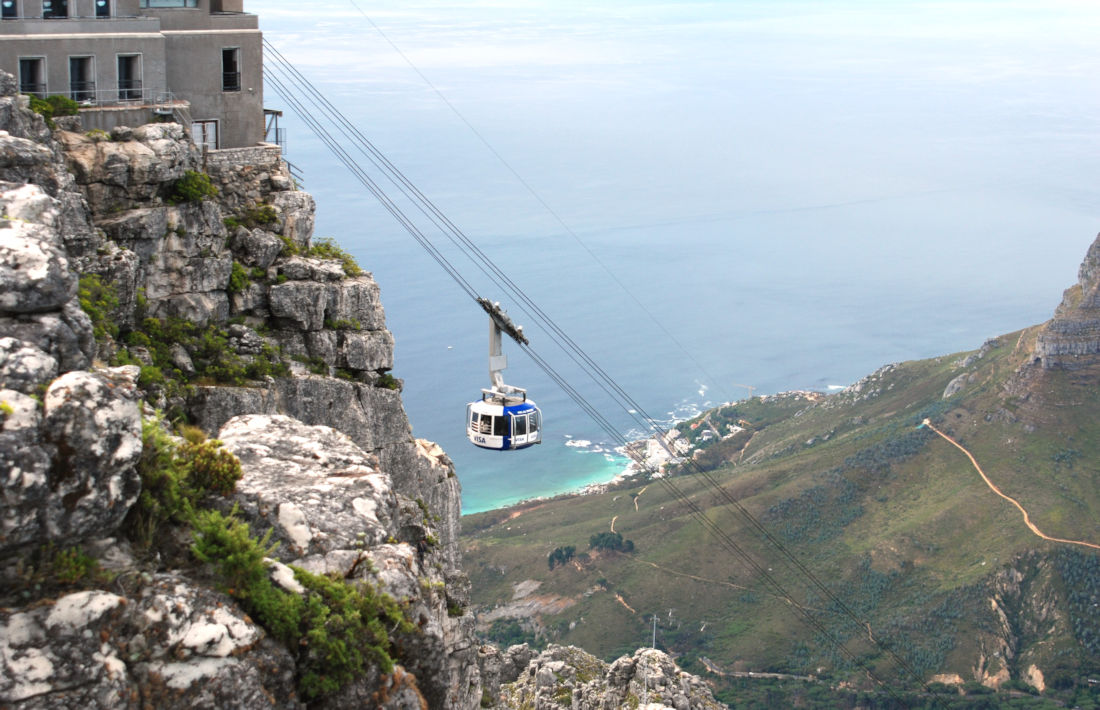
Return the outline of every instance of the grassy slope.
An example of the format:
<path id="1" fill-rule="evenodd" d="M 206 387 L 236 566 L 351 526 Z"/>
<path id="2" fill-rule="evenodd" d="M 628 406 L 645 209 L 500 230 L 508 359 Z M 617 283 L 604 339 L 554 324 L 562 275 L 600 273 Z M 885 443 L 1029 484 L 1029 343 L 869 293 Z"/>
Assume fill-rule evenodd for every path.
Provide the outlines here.
<path id="1" fill-rule="evenodd" d="M 778 398 L 758 399 L 710 415 L 722 432 L 725 421 L 749 420 L 755 431 L 744 454 L 737 449 L 749 436 L 710 446 L 701 460 L 717 466 L 708 475 L 763 523 L 768 532 L 865 620 L 925 679 L 934 671 L 967 674 L 1001 631 L 980 583 L 1027 551 L 1053 549 L 1027 531 L 1017 510 L 988 490 L 961 452 L 919 425 L 926 415 L 969 448 L 999 487 L 1025 504 L 1039 528 L 1053 536 L 1100 541 L 1100 405 L 1088 380 L 1056 374 L 1041 381 L 1043 406 L 1005 395 L 1004 384 L 1021 363 L 1033 330 L 1007 335 L 968 368 L 958 365 L 967 353 L 895 365 L 867 377 L 858 393 L 843 392 L 814 405 Z M 465 565 L 471 576 L 475 603 L 487 607 L 510 600 L 513 584 L 528 578 L 543 582 L 538 592 L 577 600 L 558 615 L 541 618 L 553 636 L 608 658 L 648 641 L 651 614 L 659 613 L 662 644 L 684 653 L 686 662 L 704 655 L 726 668 L 846 672 L 851 663 L 805 623 L 790 605 L 715 539 L 659 481 L 646 485 L 635 512 L 633 498 L 644 487 L 539 503 L 464 518 Z M 763 567 L 849 651 L 887 675 L 904 674 L 888 656 L 867 643 L 865 630 L 849 622 L 701 476 L 684 475 L 672 481 Z M 589 562 L 549 571 L 546 556 L 558 545 L 587 550 L 589 535 L 606 530 L 616 514 L 615 530 L 636 542 L 636 554 L 595 554 Z M 947 383 L 963 372 L 972 374 L 963 390 L 946 401 L 941 398 Z M 687 423 L 680 428 L 695 438 L 707 428 Z"/>

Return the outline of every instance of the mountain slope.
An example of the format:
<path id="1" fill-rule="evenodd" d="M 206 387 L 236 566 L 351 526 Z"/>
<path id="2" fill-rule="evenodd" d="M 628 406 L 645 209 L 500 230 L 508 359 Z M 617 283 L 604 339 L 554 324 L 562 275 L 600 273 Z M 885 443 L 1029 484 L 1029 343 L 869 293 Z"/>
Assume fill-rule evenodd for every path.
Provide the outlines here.
<path id="1" fill-rule="evenodd" d="M 658 644 L 679 653 L 688 669 L 770 670 L 866 682 L 868 671 L 885 681 L 916 686 L 934 680 L 1070 688 L 1100 668 L 1100 627 L 1093 605 L 1100 596 L 1100 565 L 1094 549 L 1043 541 L 1028 530 L 1019 511 L 989 489 L 963 453 L 921 424 L 926 418 L 970 450 L 996 485 L 1025 506 L 1036 526 L 1049 536 L 1100 543 L 1100 337 L 1100 238 L 1051 322 L 990 340 L 976 351 L 886 366 L 836 395 L 799 394 L 759 397 L 720 408 L 679 426 L 696 465 L 679 467 L 669 481 L 691 501 L 680 500 L 666 483 L 654 481 L 595 495 L 532 503 L 464 518 L 464 553 L 482 626 L 501 634 L 506 618 L 519 618 L 522 628 L 608 656 L 648 641 L 651 614 L 659 614 Z M 633 553 L 588 549 L 591 536 L 613 530 L 634 543 Z M 753 559 L 747 564 L 697 519 L 693 505 Z M 570 545 L 581 554 L 551 570 L 547 555 Z M 760 573 L 764 570 L 781 585 L 781 592 Z"/>

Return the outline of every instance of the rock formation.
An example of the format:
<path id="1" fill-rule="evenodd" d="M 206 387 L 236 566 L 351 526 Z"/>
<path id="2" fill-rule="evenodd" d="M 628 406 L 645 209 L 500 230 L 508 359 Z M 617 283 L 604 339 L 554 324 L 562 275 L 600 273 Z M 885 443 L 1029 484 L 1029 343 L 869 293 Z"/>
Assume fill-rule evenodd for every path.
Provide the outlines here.
<path id="1" fill-rule="evenodd" d="M 1061 304 L 1057 307 L 1053 319 L 1044 325 L 1038 335 L 1033 352 L 1033 359 L 1041 364 L 1044 369 L 1061 369 L 1074 370 L 1095 364 L 1100 353 L 1100 235 L 1089 249 L 1078 271 L 1078 283 L 1065 291 Z"/>
<path id="2" fill-rule="evenodd" d="M 481 663 L 489 682 L 500 680 L 500 699 L 503 707 L 539 710 L 568 707 L 578 710 L 614 710 L 621 708 L 696 710 L 717 710 L 726 706 L 714 700 L 708 687 L 697 677 L 681 671 L 666 653 L 652 649 L 640 649 L 630 656 L 624 656 L 609 664 L 577 648 L 552 645 L 535 657 L 525 646 L 512 646 L 502 654 L 489 649 L 482 653 Z"/>
<path id="3" fill-rule="evenodd" d="M 208 496 L 202 503 L 245 521 L 254 536 L 275 543 L 267 569 L 280 590 L 316 601 L 285 564 L 383 593 L 397 602 L 413 631 L 390 630 L 397 666 L 373 666 L 316 701 L 328 706 L 476 708 L 481 687 L 457 544 L 459 488 L 450 460 L 435 444 L 414 439 L 400 400 L 400 382 L 389 376 L 394 348 L 373 278 L 313 243 L 313 200 L 297 190 L 273 146 L 203 155 L 176 124 L 159 124 L 84 135 L 73 118 L 53 133 L 27 107 L 10 75 L 0 75 L 0 497 L 0 707 L 300 707 L 301 647 L 289 648 L 247 614 L 239 591 L 220 581 L 216 569 L 193 558 L 188 525 L 170 519 L 154 546 L 145 548 L 125 525 L 143 490 L 143 427 L 157 426 L 151 406 L 188 418 L 239 456 L 243 475 L 231 497 Z"/>

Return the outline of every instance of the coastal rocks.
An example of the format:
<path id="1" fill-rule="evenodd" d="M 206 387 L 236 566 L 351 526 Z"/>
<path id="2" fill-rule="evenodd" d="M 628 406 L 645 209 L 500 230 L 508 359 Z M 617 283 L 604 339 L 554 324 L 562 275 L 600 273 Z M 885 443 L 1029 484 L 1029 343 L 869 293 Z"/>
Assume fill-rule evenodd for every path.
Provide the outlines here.
<path id="1" fill-rule="evenodd" d="M 225 596 L 199 587 L 176 575 L 164 574 L 153 577 L 133 598 L 101 590 L 80 591 L 60 597 L 57 601 L 18 611 L 0 610 L 0 705 L 24 708 L 152 707 L 165 708 L 216 707 L 299 707 L 294 698 L 293 662 L 285 649 L 274 643 Z"/>
<path id="2" fill-rule="evenodd" d="M 502 684 L 500 694 L 500 707 L 527 707 L 543 710 L 565 706 L 580 710 L 611 710 L 626 707 L 653 708 L 674 708 L 678 710 L 716 710 L 726 707 L 714 699 L 708 686 L 697 677 L 681 671 L 666 653 L 652 649 L 640 649 L 631 656 L 623 656 L 610 665 L 577 648 L 552 645 L 530 661 L 515 682 Z"/>
<path id="3" fill-rule="evenodd" d="M 1040 363 L 1044 370 L 1058 369 L 1077 370 L 1100 363 L 1100 304 L 1100 235 L 1088 250 L 1078 272 L 1078 283 L 1065 291 L 1064 296 L 1053 317 L 1039 332 L 1033 352 L 1033 361 Z"/>

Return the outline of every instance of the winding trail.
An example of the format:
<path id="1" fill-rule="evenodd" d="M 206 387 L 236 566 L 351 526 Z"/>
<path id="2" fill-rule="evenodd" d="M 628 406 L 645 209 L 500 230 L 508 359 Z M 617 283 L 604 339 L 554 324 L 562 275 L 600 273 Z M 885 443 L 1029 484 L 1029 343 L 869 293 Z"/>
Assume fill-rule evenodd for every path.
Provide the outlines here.
<path id="1" fill-rule="evenodd" d="M 965 454 L 990 489 L 999 496 L 1014 505 L 1021 513 L 1027 527 L 1037 536 L 1044 540 L 1061 543 L 1077 545 L 1100 550 L 1100 545 L 1084 541 L 1072 540 L 1053 537 L 1044 534 L 1031 520 L 1028 512 L 1018 501 L 1002 492 L 989 478 L 984 472 L 973 455 L 959 443 L 934 426 L 929 419 L 925 419 L 922 424 L 952 444 Z"/>
<path id="2" fill-rule="evenodd" d="M 615 522 L 619 516 L 617 515 L 611 519 L 610 527 L 610 531 L 611 533 L 615 533 Z"/>

